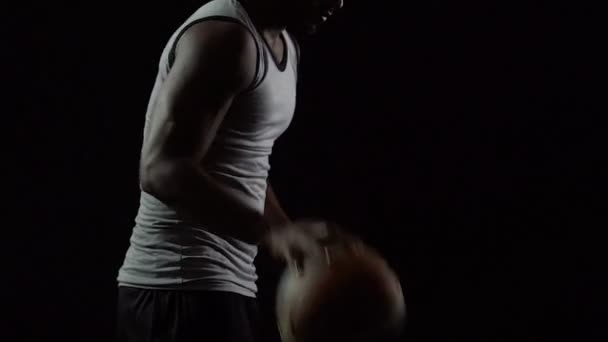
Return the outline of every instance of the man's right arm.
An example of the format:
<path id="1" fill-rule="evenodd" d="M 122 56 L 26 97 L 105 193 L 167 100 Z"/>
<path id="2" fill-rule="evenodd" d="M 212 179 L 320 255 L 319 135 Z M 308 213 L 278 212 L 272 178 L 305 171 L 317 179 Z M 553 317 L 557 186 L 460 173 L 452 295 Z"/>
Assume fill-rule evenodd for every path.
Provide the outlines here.
<path id="1" fill-rule="evenodd" d="M 140 174 L 142 190 L 175 208 L 189 219 L 204 223 L 211 232 L 234 237 L 252 243 L 258 243 L 268 229 L 262 213 L 246 205 L 202 169 L 201 162 L 216 136 L 218 128 L 236 96 L 253 82 L 257 53 L 252 36 L 238 24 L 216 21 L 198 23 L 186 31 L 177 44 L 174 64 L 161 90 L 153 112 L 142 151 Z"/>

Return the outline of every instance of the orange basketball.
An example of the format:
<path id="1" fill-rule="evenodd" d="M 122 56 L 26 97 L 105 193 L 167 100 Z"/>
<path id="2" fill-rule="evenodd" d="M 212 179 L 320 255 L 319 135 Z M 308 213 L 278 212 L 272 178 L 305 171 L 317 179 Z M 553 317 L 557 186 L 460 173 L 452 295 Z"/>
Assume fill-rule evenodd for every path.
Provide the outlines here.
<path id="1" fill-rule="evenodd" d="M 276 304 L 276 310 L 279 328 L 283 342 L 305 342 L 376 341 L 378 337 L 398 333 L 402 328 L 405 318 L 405 303 L 402 289 L 398 276 L 378 253 L 358 240 L 335 244 L 324 247 L 326 257 L 307 261 L 301 269 L 289 268 L 285 270 L 279 283 Z"/>

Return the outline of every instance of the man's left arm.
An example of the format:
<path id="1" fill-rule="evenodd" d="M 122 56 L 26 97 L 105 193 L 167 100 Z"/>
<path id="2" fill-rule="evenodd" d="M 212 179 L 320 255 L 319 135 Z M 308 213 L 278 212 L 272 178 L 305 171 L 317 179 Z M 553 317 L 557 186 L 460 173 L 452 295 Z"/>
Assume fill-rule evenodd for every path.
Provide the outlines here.
<path id="1" fill-rule="evenodd" d="M 264 212 L 264 216 L 266 220 L 270 226 L 284 226 L 292 223 L 292 221 L 281 206 L 279 201 L 270 183 L 268 181 L 266 196 Z"/>

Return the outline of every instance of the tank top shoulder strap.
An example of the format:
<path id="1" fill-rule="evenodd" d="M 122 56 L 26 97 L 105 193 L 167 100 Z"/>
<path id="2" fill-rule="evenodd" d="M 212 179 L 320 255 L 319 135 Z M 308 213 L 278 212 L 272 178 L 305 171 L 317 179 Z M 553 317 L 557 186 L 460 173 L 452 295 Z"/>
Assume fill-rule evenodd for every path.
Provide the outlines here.
<path id="1" fill-rule="evenodd" d="M 254 79 L 250 85 L 245 91 L 246 92 L 253 90 L 262 82 L 267 71 L 267 58 L 263 43 L 262 38 L 253 24 L 247 13 L 238 0 L 212 0 L 201 7 L 184 22 L 180 26 L 174 33 L 168 43 L 168 51 L 166 57 L 166 71 L 170 70 L 174 62 L 177 44 L 179 40 L 189 28 L 199 23 L 213 20 L 230 22 L 241 25 L 249 32 L 254 40 L 257 52 L 256 70 Z"/>
<path id="2" fill-rule="evenodd" d="M 297 36 L 288 30 L 287 32 L 288 34 L 289 39 L 295 50 L 296 54 L 296 58 L 295 62 L 299 65 L 301 59 L 300 54 L 300 44 L 299 44 Z"/>

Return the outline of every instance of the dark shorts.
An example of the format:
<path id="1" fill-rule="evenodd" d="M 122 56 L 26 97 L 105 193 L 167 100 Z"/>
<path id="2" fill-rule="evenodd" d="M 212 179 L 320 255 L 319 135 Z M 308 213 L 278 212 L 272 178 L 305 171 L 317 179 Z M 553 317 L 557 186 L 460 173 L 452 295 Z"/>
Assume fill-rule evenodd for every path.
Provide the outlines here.
<path id="1" fill-rule="evenodd" d="M 118 291 L 117 314 L 117 328 L 118 342 L 257 342 L 266 341 L 265 330 L 268 326 L 263 320 L 256 299 L 229 292 L 151 290 L 126 287 L 119 287 Z"/>

